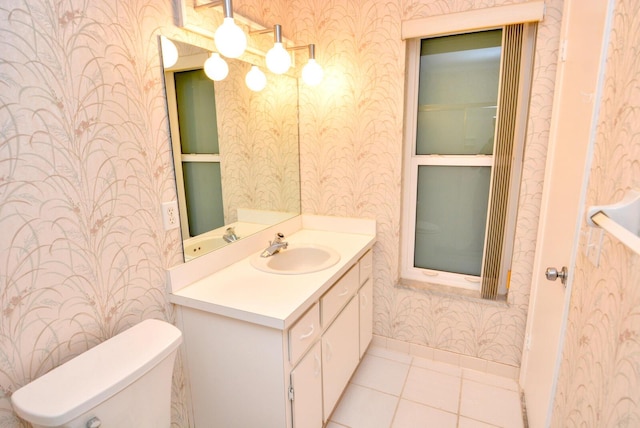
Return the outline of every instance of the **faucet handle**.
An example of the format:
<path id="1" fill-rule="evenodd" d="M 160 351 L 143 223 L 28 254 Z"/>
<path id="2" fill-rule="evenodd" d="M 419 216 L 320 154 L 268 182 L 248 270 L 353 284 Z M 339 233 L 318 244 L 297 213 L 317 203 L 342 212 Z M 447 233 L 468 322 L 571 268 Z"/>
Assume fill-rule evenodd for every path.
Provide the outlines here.
<path id="1" fill-rule="evenodd" d="M 285 237 L 283 233 L 279 232 L 275 235 L 274 241 L 271 242 L 274 243 L 279 243 L 283 241 L 281 240 Z"/>

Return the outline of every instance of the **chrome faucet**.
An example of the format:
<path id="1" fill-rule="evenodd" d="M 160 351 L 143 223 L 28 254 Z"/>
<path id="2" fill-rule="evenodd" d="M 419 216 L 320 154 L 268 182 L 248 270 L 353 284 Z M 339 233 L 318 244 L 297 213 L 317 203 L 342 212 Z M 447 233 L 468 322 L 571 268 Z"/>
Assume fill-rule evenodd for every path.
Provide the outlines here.
<path id="1" fill-rule="evenodd" d="M 269 242 L 270 246 L 261 253 L 261 257 L 268 257 L 272 256 L 277 253 L 281 250 L 287 248 L 289 242 L 283 241 L 284 235 L 280 231 L 276 235 L 274 240 Z"/>
<path id="2" fill-rule="evenodd" d="M 230 227 L 228 228 L 227 228 L 225 233 L 222 238 L 226 242 L 230 243 L 238 240 L 240 238 L 236 235 L 234 227 Z"/>

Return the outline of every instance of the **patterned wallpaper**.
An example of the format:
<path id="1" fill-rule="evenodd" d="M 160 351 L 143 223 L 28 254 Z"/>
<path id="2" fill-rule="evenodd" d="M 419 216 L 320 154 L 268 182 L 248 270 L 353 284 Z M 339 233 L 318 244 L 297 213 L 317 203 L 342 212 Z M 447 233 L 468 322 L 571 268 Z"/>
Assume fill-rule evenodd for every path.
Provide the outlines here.
<path id="1" fill-rule="evenodd" d="M 161 31 L 189 42 L 189 36 L 173 26 L 171 0 L 92 1 L 0 0 L 0 231 L 0 426 L 19 426 L 7 398 L 19 386 L 142 319 L 152 317 L 172 320 L 171 306 L 166 301 L 164 268 L 181 261 L 179 233 L 162 231 L 160 202 L 175 199 L 175 194 L 156 35 Z M 399 248 L 404 62 L 404 45 L 400 39 L 400 21 L 405 19 L 517 2 L 506 0 L 305 0 L 235 0 L 235 11 L 265 25 L 281 22 L 285 36 L 300 44 L 317 43 L 316 57 L 325 69 L 325 81 L 316 88 L 301 87 L 302 211 L 309 213 L 371 217 L 377 219 L 379 240 L 374 249 L 375 279 L 375 328 L 376 334 L 517 366 L 520 361 L 544 169 L 562 5 L 562 0 L 547 0 L 547 15 L 538 32 L 535 72 L 509 304 L 505 307 L 397 288 Z M 603 327 L 592 322 L 604 301 L 589 293 L 574 299 L 575 308 L 595 308 L 584 312 L 572 310 L 573 344 L 567 352 L 585 362 L 565 369 L 561 389 L 567 397 L 555 413 L 567 413 L 584 403 L 614 399 L 615 395 L 594 395 L 576 401 L 576 381 L 608 383 L 610 376 L 592 377 L 587 368 L 605 339 L 617 341 L 604 358 L 625 365 L 624 352 L 637 353 L 637 315 L 629 304 L 638 301 L 637 292 L 616 288 L 638 277 L 631 267 L 608 285 L 607 310 L 618 316 L 628 307 L 628 318 L 605 318 L 620 331 L 608 338 Z M 590 192 L 590 199 L 605 202 L 603 195 L 615 195 L 613 175 L 624 172 L 627 185 L 632 185 L 635 168 L 607 141 L 619 141 L 616 134 L 634 130 L 634 112 L 625 101 L 635 93 L 615 89 L 636 78 L 629 71 L 632 47 L 612 55 L 617 61 L 608 86 L 607 109 L 627 112 L 626 121 L 602 122 L 597 155 L 603 175 Z M 599 269 L 591 270 L 583 259 L 580 274 L 587 284 L 600 284 L 610 270 L 605 263 L 633 263 L 636 259 L 611 242 L 605 252 L 607 259 Z M 178 367 L 174 380 L 173 425 L 189 426 L 182 372 Z M 620 37 L 636 36 L 631 0 L 621 1 L 619 20 Z M 609 163 L 611 158 L 630 164 L 625 170 Z M 572 369 L 582 377 L 565 375 Z"/>
<path id="2" fill-rule="evenodd" d="M 108 0 L 56 2 L 45 0 L 13 1 L 0 1 L 1 43 L 0 178 L 0 311 L 0 426 L 18 426 L 7 397 L 19 386 L 146 317 L 173 319 L 166 297 L 164 269 L 180 261 L 178 232 L 163 232 L 159 203 L 175 198 L 157 42 L 158 31 L 188 40 L 173 24 L 170 0 L 135 0 L 115 3 Z M 404 46 L 400 39 L 401 19 L 503 4 L 510 1 L 456 0 L 385 1 L 359 0 L 333 1 L 301 0 L 271 2 L 237 0 L 236 11 L 266 25 L 281 22 L 285 36 L 301 44 L 316 42 L 318 61 L 325 65 L 325 80 L 319 88 L 301 88 L 302 210 L 309 213 L 373 217 L 378 221 L 379 241 L 375 248 L 376 332 L 382 335 L 515 365 L 519 363 L 544 163 L 561 5 L 560 0 L 548 1 L 547 17 L 539 32 L 532 114 L 529 128 L 512 290 L 509 309 L 394 288 L 398 270 L 404 62 Z M 178 368 L 174 383 L 173 418 L 175 426 L 188 426 L 183 379 Z"/>
<path id="3" fill-rule="evenodd" d="M 325 79 L 317 89 L 301 87 L 301 106 L 302 209 L 308 213 L 376 218 L 378 230 L 378 242 L 374 248 L 374 312 L 375 334 L 519 367 L 521 357 L 542 188 L 562 7 L 562 0 L 547 0 L 546 15 L 538 30 L 535 69 L 516 237 L 511 287 L 508 307 L 397 287 L 399 262 L 404 71 L 405 49 L 400 37 L 401 20 L 518 2 L 493 0 L 405 0 L 401 1 L 351 0 L 332 1 L 294 0 L 283 9 L 263 2 L 236 1 L 240 11 L 258 22 L 272 22 L 276 14 L 284 15 L 283 32 L 299 43 L 316 42 L 318 61 L 324 66 Z"/>
<path id="4" fill-rule="evenodd" d="M 586 239 L 581 241 L 572 291 L 565 344 L 552 422 L 553 427 L 639 427 L 640 421 L 640 258 L 617 240 L 605 234 L 599 266 L 595 266 L 585 255 Z M 598 120 L 594 154 L 587 191 L 587 206 L 613 203 L 621 200 L 627 190 L 640 188 L 640 170 L 637 163 L 640 158 L 640 113 L 637 107 L 640 103 L 640 62 L 636 50 L 640 43 L 640 4 L 633 0 L 617 0 L 615 4 L 611 37 L 608 48 L 602 104 Z M 588 228 L 585 222 L 581 230 L 586 233 Z"/>
<path id="5" fill-rule="evenodd" d="M 250 69 L 250 64 L 239 61 L 228 61 L 230 69 L 228 77 L 215 85 L 220 141 L 223 196 L 226 223 L 237 221 L 237 208 L 255 209 L 299 213 L 300 207 L 299 165 L 298 126 L 298 92 L 296 79 L 286 75 L 275 75 L 264 70 L 268 80 L 267 86 L 260 92 L 253 92 L 245 84 L 244 77 Z"/>
<path id="6" fill-rule="evenodd" d="M 173 319 L 173 314 L 165 293 L 165 269 L 181 260 L 179 231 L 163 232 L 160 202 L 176 199 L 157 37 L 159 28 L 172 25 L 172 7 L 169 1 L 139 0 L 126 1 L 96 0 L 51 1 L 47 0 L 0 0 L 0 256 L 0 427 L 21 425 L 12 412 L 8 398 L 13 390 L 100 342 L 146 318 Z M 179 368 L 174 379 L 173 419 L 176 426 L 188 426 L 183 374 Z"/>

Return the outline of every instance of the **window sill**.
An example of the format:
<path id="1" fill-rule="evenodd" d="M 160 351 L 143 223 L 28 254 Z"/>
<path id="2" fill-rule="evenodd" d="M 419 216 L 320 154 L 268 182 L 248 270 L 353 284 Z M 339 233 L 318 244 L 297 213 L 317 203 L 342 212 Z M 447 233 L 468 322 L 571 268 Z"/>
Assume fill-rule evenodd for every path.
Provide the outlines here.
<path id="1" fill-rule="evenodd" d="M 470 290 L 461 288 L 426 282 L 401 278 L 394 287 L 420 292 L 426 294 L 469 301 L 482 304 L 504 308 L 509 308 L 505 295 L 499 295 L 496 300 L 489 300 L 481 298 L 480 291 Z"/>

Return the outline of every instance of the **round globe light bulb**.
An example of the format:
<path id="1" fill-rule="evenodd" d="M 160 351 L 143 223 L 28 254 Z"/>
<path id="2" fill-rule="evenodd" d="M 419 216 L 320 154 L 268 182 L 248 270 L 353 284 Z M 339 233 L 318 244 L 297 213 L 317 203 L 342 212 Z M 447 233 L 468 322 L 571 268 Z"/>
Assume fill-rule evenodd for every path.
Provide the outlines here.
<path id="1" fill-rule="evenodd" d="M 238 58 L 243 54 L 247 46 L 247 41 L 245 33 L 239 26 L 235 24 L 234 19 L 230 17 L 225 17 L 222 25 L 214 32 L 214 40 L 217 50 L 223 55 L 229 58 Z"/>
<path id="2" fill-rule="evenodd" d="M 303 68 L 302 73 L 302 77 L 304 82 L 309 85 L 312 86 L 318 85 L 321 81 L 323 77 L 323 70 L 321 66 L 317 63 L 315 59 L 311 58 L 308 62 Z"/>
<path id="3" fill-rule="evenodd" d="M 207 76 L 212 80 L 216 81 L 220 81 L 224 79 L 228 75 L 229 69 L 225 60 L 221 57 L 219 53 L 213 53 L 204 63 L 204 71 Z"/>
<path id="4" fill-rule="evenodd" d="M 164 68 L 169 68 L 176 64 L 179 56 L 177 48 L 175 44 L 169 39 L 164 36 L 161 36 L 161 43 L 162 59 Z"/>
<path id="5" fill-rule="evenodd" d="M 291 63 L 291 57 L 289 53 L 284 48 L 282 42 L 275 42 L 273 47 L 267 52 L 266 57 L 266 62 L 267 68 L 271 71 L 276 74 L 282 74 L 289 70 Z"/>
<path id="6" fill-rule="evenodd" d="M 253 91 L 258 92 L 262 90 L 266 87 L 267 80 L 265 75 L 255 64 L 247 74 L 245 78 L 246 85 Z"/>

